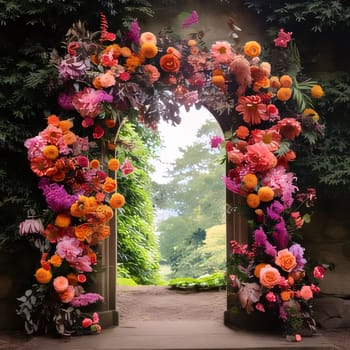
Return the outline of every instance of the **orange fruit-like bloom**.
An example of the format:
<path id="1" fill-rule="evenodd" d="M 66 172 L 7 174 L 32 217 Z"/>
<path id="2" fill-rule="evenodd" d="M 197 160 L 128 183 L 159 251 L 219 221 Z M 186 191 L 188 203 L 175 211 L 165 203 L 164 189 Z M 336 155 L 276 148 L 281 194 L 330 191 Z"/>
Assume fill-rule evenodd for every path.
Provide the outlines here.
<path id="1" fill-rule="evenodd" d="M 239 97 L 238 104 L 236 107 L 236 111 L 243 115 L 243 119 L 246 123 L 254 125 L 260 124 L 262 120 L 267 120 L 269 116 L 266 112 L 266 104 L 261 103 L 261 97 L 253 95 L 251 96 L 243 96 Z"/>
<path id="2" fill-rule="evenodd" d="M 217 86 L 217 87 L 221 88 L 225 87 L 225 79 L 223 75 L 219 75 L 219 74 L 217 75 L 213 75 L 211 80 L 212 84 Z"/>
<path id="3" fill-rule="evenodd" d="M 71 120 L 68 119 L 60 121 L 58 127 L 59 125 L 59 128 L 63 131 L 61 132 L 65 132 L 69 130 L 73 127 L 73 122 Z"/>
<path id="4" fill-rule="evenodd" d="M 154 43 L 150 42 L 146 42 L 141 46 L 140 51 L 140 53 L 146 58 L 150 59 L 156 56 L 158 52 L 158 48 L 157 47 Z"/>
<path id="5" fill-rule="evenodd" d="M 249 129 L 245 126 L 242 125 L 240 126 L 236 129 L 236 134 L 238 138 L 242 139 L 246 139 L 248 137 L 249 133 Z"/>
<path id="6" fill-rule="evenodd" d="M 260 200 L 258 195 L 254 193 L 250 193 L 246 198 L 247 203 L 248 207 L 252 208 L 253 209 L 257 208 L 260 204 Z"/>
<path id="7" fill-rule="evenodd" d="M 250 57 L 255 57 L 259 56 L 261 52 L 261 48 L 260 44 L 256 41 L 249 41 L 245 43 L 243 50 L 244 50 L 244 54 Z"/>
<path id="8" fill-rule="evenodd" d="M 42 284 L 46 284 L 50 282 L 52 278 L 52 274 L 50 270 L 47 270 L 41 267 L 36 270 L 35 277 L 38 283 Z"/>
<path id="9" fill-rule="evenodd" d="M 291 297 L 291 292 L 289 291 L 282 291 L 280 294 L 281 300 L 284 301 L 289 301 Z"/>
<path id="10" fill-rule="evenodd" d="M 73 132 L 68 130 L 64 132 L 62 137 L 65 144 L 67 145 L 71 145 L 76 142 L 76 136 Z"/>
<path id="11" fill-rule="evenodd" d="M 114 193 L 111 197 L 109 203 L 111 207 L 111 208 L 115 209 L 123 207 L 125 203 L 125 199 L 123 195 L 119 193 Z"/>
<path id="12" fill-rule="evenodd" d="M 292 92 L 291 88 L 286 87 L 283 87 L 279 88 L 276 95 L 278 100 L 283 101 L 283 102 L 287 101 L 291 98 L 292 94 Z"/>
<path id="13" fill-rule="evenodd" d="M 61 213 L 59 213 L 56 218 L 55 221 L 55 225 L 61 228 L 69 227 L 71 222 L 71 217 L 69 215 Z"/>
<path id="14" fill-rule="evenodd" d="M 166 72 L 171 72 L 176 73 L 179 71 L 181 63 L 179 59 L 176 55 L 172 54 L 166 54 L 161 57 L 159 62 L 160 66 L 161 69 Z"/>
<path id="15" fill-rule="evenodd" d="M 46 159 L 54 160 L 58 157 L 59 153 L 57 146 L 53 145 L 47 145 L 47 147 L 46 145 L 42 151 L 43 155 Z"/>
<path id="16" fill-rule="evenodd" d="M 119 169 L 120 165 L 120 164 L 119 160 L 115 158 L 111 158 L 110 160 L 109 158 L 108 165 L 108 169 L 112 171 L 117 171 Z"/>
<path id="17" fill-rule="evenodd" d="M 54 256 L 53 254 L 49 260 L 49 262 L 52 266 L 56 267 L 60 267 L 62 263 L 62 259 L 58 254 L 54 254 Z"/>
<path id="18" fill-rule="evenodd" d="M 73 203 L 70 208 L 70 214 L 75 217 L 79 218 L 85 216 L 87 212 L 87 210 L 89 198 L 85 196 L 81 195 L 76 202 Z"/>
<path id="19" fill-rule="evenodd" d="M 258 192 L 258 196 L 260 200 L 260 201 L 264 202 L 268 202 L 272 200 L 274 197 L 274 193 L 271 187 L 267 186 L 263 186 L 259 188 Z"/>
<path id="20" fill-rule="evenodd" d="M 289 88 L 291 87 L 293 83 L 292 78 L 288 75 L 282 75 L 279 80 L 280 82 L 280 86 L 283 87 Z"/>
<path id="21" fill-rule="evenodd" d="M 105 181 L 102 188 L 104 192 L 110 193 L 116 190 L 117 186 L 116 180 L 110 177 L 106 177 Z"/>
<path id="22" fill-rule="evenodd" d="M 57 293 L 61 293 L 63 292 L 68 288 L 69 282 L 67 278 L 63 276 L 57 276 L 53 281 L 53 286 L 55 290 Z"/>
<path id="23" fill-rule="evenodd" d="M 58 126 L 60 122 L 60 120 L 58 116 L 53 114 L 47 117 L 47 124 L 50 125 Z"/>
<path id="24" fill-rule="evenodd" d="M 99 222 L 103 222 L 105 223 L 109 221 L 113 216 L 114 215 L 113 211 L 110 206 L 103 204 L 101 204 L 97 206 L 96 213 L 96 217 L 98 218 Z"/>
<path id="25" fill-rule="evenodd" d="M 249 173 L 244 176 L 242 180 L 244 185 L 245 189 L 249 191 L 252 190 L 254 190 L 258 183 L 258 179 L 256 175 L 251 173 Z"/>
<path id="26" fill-rule="evenodd" d="M 100 167 L 100 163 L 99 160 L 95 159 L 94 159 L 90 161 L 90 168 L 94 169 L 98 169 Z"/>
<path id="27" fill-rule="evenodd" d="M 137 56 L 133 54 L 131 56 L 126 59 L 126 63 L 125 64 L 129 72 L 135 72 L 136 68 L 140 66 L 142 63 L 142 58 Z"/>
<path id="28" fill-rule="evenodd" d="M 259 278 L 260 277 L 260 273 L 261 269 L 267 265 L 266 263 L 260 263 L 257 265 L 256 266 L 254 270 L 254 273 L 255 277 Z"/>
<path id="29" fill-rule="evenodd" d="M 312 97 L 318 99 L 324 96 L 324 92 L 322 87 L 321 86 L 316 84 L 317 85 L 315 85 L 310 89 L 310 93 Z"/>
<path id="30" fill-rule="evenodd" d="M 297 262 L 295 257 L 287 248 L 279 251 L 278 252 L 276 257 L 275 258 L 275 264 L 281 267 L 283 271 L 289 272 L 293 270 L 297 265 Z"/>

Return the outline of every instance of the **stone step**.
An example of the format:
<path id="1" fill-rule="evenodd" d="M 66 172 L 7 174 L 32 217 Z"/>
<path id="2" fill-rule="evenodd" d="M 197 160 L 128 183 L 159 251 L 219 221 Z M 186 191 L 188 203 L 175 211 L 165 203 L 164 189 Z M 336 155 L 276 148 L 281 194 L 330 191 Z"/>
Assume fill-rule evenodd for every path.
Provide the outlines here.
<path id="1" fill-rule="evenodd" d="M 197 350 L 201 349 L 212 350 L 232 349 L 237 350 L 243 349 L 268 350 L 291 349 L 326 350 L 334 350 L 339 348 L 331 344 L 320 334 L 303 338 L 301 342 L 289 342 L 283 337 L 277 334 L 273 335 L 264 333 L 250 332 L 228 328 L 219 321 L 175 320 L 177 321 L 138 321 L 130 323 L 121 324 L 117 327 L 104 329 L 101 334 L 97 335 L 74 337 L 67 339 L 55 339 L 47 337 L 35 337 L 20 341 L 16 338 L 8 342 L 8 347 L 0 340 L 0 349 L 13 350 L 35 350 L 39 349 L 66 350 Z"/>

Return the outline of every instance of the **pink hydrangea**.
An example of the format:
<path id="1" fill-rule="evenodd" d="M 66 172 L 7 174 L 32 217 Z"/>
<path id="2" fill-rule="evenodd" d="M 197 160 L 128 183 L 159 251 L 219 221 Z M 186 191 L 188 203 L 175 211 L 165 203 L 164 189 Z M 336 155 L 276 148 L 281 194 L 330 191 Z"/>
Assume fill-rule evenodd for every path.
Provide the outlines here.
<path id="1" fill-rule="evenodd" d="M 216 41 L 211 47 L 210 53 L 215 62 L 221 64 L 228 64 L 233 60 L 234 56 L 230 43 L 226 41 Z"/>

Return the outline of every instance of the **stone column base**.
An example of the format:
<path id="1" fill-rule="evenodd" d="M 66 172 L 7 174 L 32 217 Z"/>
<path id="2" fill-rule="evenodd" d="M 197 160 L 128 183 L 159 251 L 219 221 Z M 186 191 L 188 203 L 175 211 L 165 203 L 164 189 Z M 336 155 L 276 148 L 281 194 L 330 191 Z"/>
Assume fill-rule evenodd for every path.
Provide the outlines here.
<path id="1" fill-rule="evenodd" d="M 117 310 L 109 310 L 105 311 L 99 311 L 98 313 L 100 321 L 100 326 L 101 324 L 102 329 L 112 327 L 118 326 L 119 324 L 119 314 Z"/>

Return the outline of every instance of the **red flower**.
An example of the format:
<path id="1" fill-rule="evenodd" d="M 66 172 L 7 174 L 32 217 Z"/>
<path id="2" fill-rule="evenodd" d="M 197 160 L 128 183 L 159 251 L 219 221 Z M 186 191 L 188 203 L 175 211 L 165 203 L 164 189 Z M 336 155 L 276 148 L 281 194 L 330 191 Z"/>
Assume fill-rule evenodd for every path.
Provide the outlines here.
<path id="1" fill-rule="evenodd" d="M 266 105 L 261 102 L 261 97 L 253 95 L 251 96 L 241 96 L 238 101 L 239 104 L 236 106 L 236 110 L 239 114 L 243 115 L 243 119 L 246 123 L 254 125 L 260 124 L 262 120 L 268 120 L 268 115 L 266 112 Z"/>

